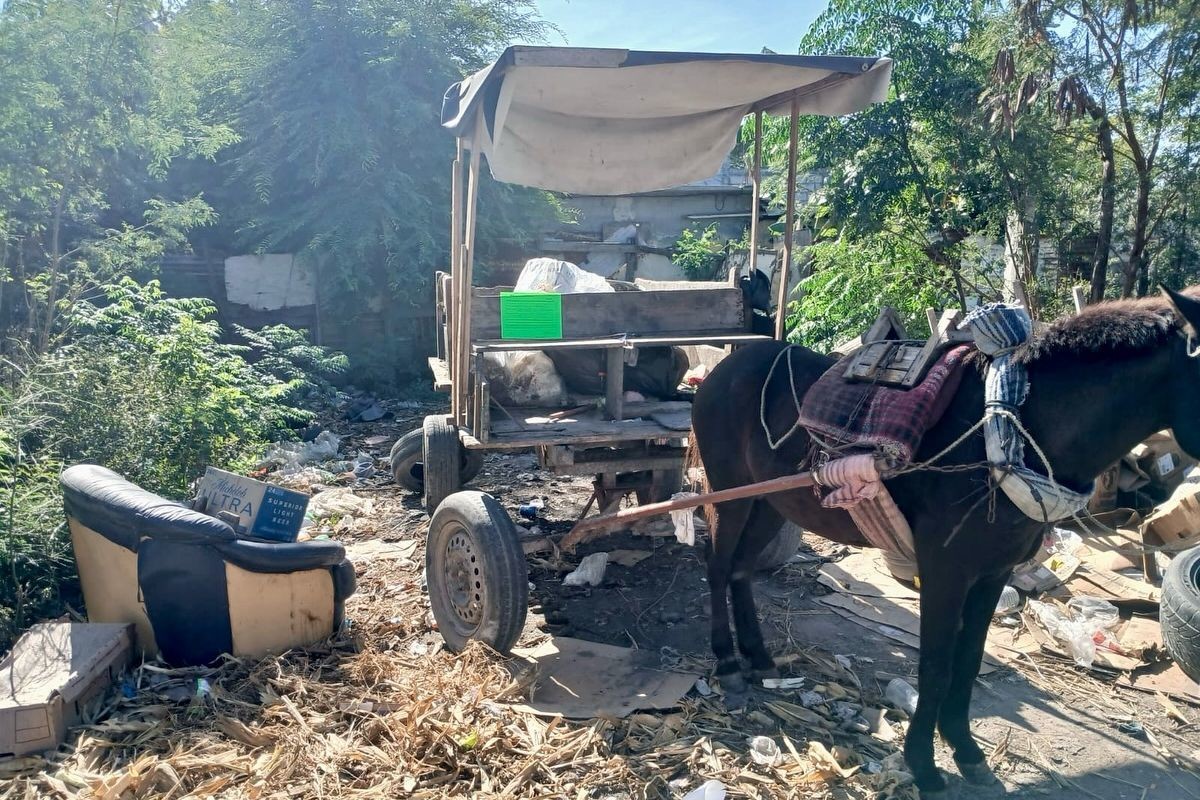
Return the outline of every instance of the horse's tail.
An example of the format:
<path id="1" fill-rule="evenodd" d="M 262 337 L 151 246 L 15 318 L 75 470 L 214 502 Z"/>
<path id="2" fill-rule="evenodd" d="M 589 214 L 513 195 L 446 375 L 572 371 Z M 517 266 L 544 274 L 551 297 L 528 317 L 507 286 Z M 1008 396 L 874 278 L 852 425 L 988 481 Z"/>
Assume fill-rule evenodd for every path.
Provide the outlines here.
<path id="1" fill-rule="evenodd" d="M 710 492 L 711 488 L 703 463 L 693 426 L 689 432 L 687 449 L 684 458 L 684 474 L 686 483 L 695 491 L 702 494 Z M 715 535 L 717 520 L 716 506 L 712 504 L 706 504 L 702 506 L 705 520 L 708 528 L 710 539 Z"/>

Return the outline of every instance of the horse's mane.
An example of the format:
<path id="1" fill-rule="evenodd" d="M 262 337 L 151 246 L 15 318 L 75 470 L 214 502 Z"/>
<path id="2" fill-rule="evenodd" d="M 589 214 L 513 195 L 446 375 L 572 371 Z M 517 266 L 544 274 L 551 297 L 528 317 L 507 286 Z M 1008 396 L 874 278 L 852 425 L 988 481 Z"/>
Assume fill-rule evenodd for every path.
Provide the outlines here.
<path id="1" fill-rule="evenodd" d="M 1164 344 L 1179 330 L 1182 324 L 1164 296 L 1155 295 L 1139 299 L 1110 301 L 1086 307 L 1081 313 L 1060 318 L 1034 336 L 1016 357 L 1026 364 L 1051 361 L 1059 358 L 1086 359 L 1108 358 L 1139 354 Z M 1187 295 L 1200 297 L 1200 287 L 1186 290 Z"/>

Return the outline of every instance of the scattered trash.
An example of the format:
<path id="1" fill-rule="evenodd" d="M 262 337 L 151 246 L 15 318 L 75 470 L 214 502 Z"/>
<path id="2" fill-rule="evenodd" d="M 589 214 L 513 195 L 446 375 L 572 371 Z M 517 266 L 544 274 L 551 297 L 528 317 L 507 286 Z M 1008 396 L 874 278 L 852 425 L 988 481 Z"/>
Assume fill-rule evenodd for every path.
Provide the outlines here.
<path id="1" fill-rule="evenodd" d="M 1130 719 L 1118 722 L 1117 727 L 1120 731 L 1135 738 L 1144 739 L 1146 736 L 1146 731 L 1144 727 L 1139 721 Z"/>
<path id="2" fill-rule="evenodd" d="M 375 459 L 368 454 L 360 452 L 352 464 L 352 470 L 355 478 L 360 480 L 371 478 L 376 474 Z"/>
<path id="3" fill-rule="evenodd" d="M 890 742 L 895 740 L 896 736 L 895 730 L 885 716 L 885 708 L 866 708 L 863 712 L 863 717 L 866 721 L 871 735 L 883 742 Z"/>
<path id="4" fill-rule="evenodd" d="M 696 689 L 697 693 L 704 697 L 710 696 L 714 693 L 712 689 L 704 678 L 700 678 L 696 680 L 694 687 Z"/>
<path id="5" fill-rule="evenodd" d="M 1003 588 L 995 609 L 994 615 L 1000 616 L 1005 615 L 1015 610 L 1020 606 L 1021 600 L 1020 595 L 1014 587 L 1007 585 Z"/>
<path id="6" fill-rule="evenodd" d="M 608 560 L 608 554 L 604 552 L 590 554 L 583 558 L 578 567 L 563 578 L 563 586 L 582 586 L 586 585 L 597 586 L 602 583 Z"/>
<path id="7" fill-rule="evenodd" d="M 754 763 L 763 766 L 775 766 L 783 756 L 778 746 L 771 738 L 764 736 L 754 736 L 748 740 L 750 747 L 750 756 Z"/>
<path id="8" fill-rule="evenodd" d="M 840 666 L 847 670 L 852 670 L 852 663 L 850 657 L 842 654 L 835 654 L 834 658 Z"/>
<path id="9" fill-rule="evenodd" d="M 885 691 L 885 698 L 896 707 L 904 711 L 911 716 L 916 711 L 918 699 L 918 692 L 908 682 L 901 678 L 894 678 L 888 684 Z"/>
<path id="10" fill-rule="evenodd" d="M 642 393 L 632 390 L 628 390 L 624 392 L 623 399 L 624 402 L 645 402 L 646 398 Z"/>
<path id="11" fill-rule="evenodd" d="M 726 790 L 724 786 L 720 781 L 714 780 L 709 780 L 683 797 L 683 800 L 725 800 L 726 794 Z"/>
<path id="12" fill-rule="evenodd" d="M 692 547 L 695 542 L 695 529 L 694 508 L 674 510 L 670 512 L 677 541 Z M 689 492 L 677 492 L 670 497 L 671 501 L 696 497 L 697 493 Z"/>
<path id="13" fill-rule="evenodd" d="M 763 688 L 784 690 L 789 689 L 798 689 L 804 684 L 806 679 L 803 677 L 790 677 L 786 678 L 763 678 L 762 683 Z"/>
<path id="14" fill-rule="evenodd" d="M 537 519 L 545 507 L 544 501 L 539 498 L 535 498 L 528 503 L 519 506 L 518 511 L 519 515 L 526 519 L 533 520 Z"/>
<path id="15" fill-rule="evenodd" d="M 802 706 L 806 708 L 813 708 L 827 703 L 827 698 L 818 692 L 809 690 L 800 693 L 798 698 Z"/>
<path id="16" fill-rule="evenodd" d="M 309 500 L 308 513 L 315 520 L 321 520 L 335 515 L 340 517 L 349 516 L 365 516 L 371 514 L 374 510 L 374 501 L 355 495 L 351 489 L 345 488 L 335 488 L 323 491 L 315 495 Z"/>
<path id="17" fill-rule="evenodd" d="M 1068 653 L 1077 664 L 1089 669 L 1095 661 L 1097 644 L 1105 642 L 1107 638 L 1105 632 L 1113 627 L 1119 620 L 1119 613 L 1115 606 L 1103 599 L 1087 597 L 1075 597 L 1068 602 L 1066 614 L 1054 603 L 1029 600 L 1028 607 L 1041 626 L 1056 640 L 1066 645 Z"/>
<path id="18" fill-rule="evenodd" d="M 1055 527 L 1045 537 L 1045 549 L 1052 554 L 1074 555 L 1083 544 L 1082 538 L 1075 532 Z"/>
<path id="19" fill-rule="evenodd" d="M 259 466 L 277 466 L 285 475 L 297 472 L 306 465 L 330 460 L 336 457 L 340 442 L 340 437 L 330 431 L 323 431 L 312 442 L 280 443 L 271 448 Z"/>

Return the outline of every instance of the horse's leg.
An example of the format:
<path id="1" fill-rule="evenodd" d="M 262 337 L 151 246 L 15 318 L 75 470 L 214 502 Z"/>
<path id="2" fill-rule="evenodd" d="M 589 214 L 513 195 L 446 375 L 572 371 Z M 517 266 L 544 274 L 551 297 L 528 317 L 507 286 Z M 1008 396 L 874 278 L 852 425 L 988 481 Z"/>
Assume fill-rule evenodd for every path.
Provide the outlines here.
<path id="1" fill-rule="evenodd" d="M 753 597 L 752 580 L 759 555 L 779 531 L 783 522 L 782 516 L 767 501 L 757 500 L 753 505 L 734 555 L 730 583 L 730 590 L 733 608 L 733 619 L 741 654 L 748 659 L 756 677 L 769 676 L 775 669 L 774 660 L 766 649 Z"/>
<path id="2" fill-rule="evenodd" d="M 962 624 L 962 614 L 967 592 L 967 580 L 947 564 L 933 565 L 921 564 L 919 695 L 917 709 L 911 720 L 904 747 L 905 758 L 923 798 L 939 797 L 945 789 L 945 781 L 935 764 L 933 742 L 935 726 L 951 680 L 954 655 Z"/>
<path id="3" fill-rule="evenodd" d="M 954 758 L 964 779 L 974 785 L 993 785 L 997 780 L 987 765 L 984 754 L 970 733 L 969 720 L 970 701 L 974 682 L 981 665 L 987 633 L 1001 592 L 1011 573 L 1007 572 L 1000 576 L 981 578 L 968 593 L 963 612 L 963 629 L 959 636 L 954 656 L 952 678 L 938 717 L 938 729 L 946 740 L 954 749 Z"/>
<path id="4" fill-rule="evenodd" d="M 735 554 L 754 501 L 750 500 L 739 500 L 716 505 L 716 527 L 711 533 L 711 544 L 708 557 L 708 577 L 711 600 L 711 637 L 713 653 L 717 661 L 715 673 L 726 690 L 735 693 L 746 691 L 746 684 L 740 673 L 740 665 L 734 651 L 734 646 L 730 625 L 727 593 Z"/>

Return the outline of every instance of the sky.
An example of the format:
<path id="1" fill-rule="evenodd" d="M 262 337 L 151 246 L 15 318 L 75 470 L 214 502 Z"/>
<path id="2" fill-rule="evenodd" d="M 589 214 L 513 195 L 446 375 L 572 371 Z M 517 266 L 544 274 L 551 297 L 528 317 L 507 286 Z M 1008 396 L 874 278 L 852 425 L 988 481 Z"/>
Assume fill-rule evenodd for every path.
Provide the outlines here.
<path id="1" fill-rule="evenodd" d="M 826 0 L 661 0 L 535 0 L 542 17 L 561 29 L 562 36 L 552 33 L 547 44 L 586 47 L 613 47 L 646 50 L 758 53 L 765 47 L 782 54 L 795 54 L 804 32 L 827 4 Z"/>

